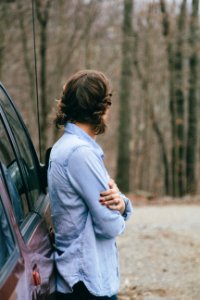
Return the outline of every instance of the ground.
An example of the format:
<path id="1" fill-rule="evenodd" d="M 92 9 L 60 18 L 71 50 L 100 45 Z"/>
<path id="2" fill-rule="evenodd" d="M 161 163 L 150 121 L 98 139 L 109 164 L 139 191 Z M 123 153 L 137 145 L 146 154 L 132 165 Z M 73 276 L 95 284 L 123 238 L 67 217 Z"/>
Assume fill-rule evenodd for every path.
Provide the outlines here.
<path id="1" fill-rule="evenodd" d="M 118 238 L 118 245 L 120 256 L 121 282 L 121 287 L 118 300 L 200 300 L 200 205 L 189 201 L 174 204 L 168 201 L 155 202 L 150 205 L 138 205 L 137 200 L 133 215 L 127 222 L 127 227 L 125 233 Z"/>

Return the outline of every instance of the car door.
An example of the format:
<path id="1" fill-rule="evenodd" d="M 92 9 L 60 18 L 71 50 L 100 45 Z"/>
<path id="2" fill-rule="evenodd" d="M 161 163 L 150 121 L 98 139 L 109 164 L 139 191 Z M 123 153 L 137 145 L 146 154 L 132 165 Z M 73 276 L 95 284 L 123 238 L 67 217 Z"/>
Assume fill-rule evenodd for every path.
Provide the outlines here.
<path id="1" fill-rule="evenodd" d="M 23 241 L 20 242 L 20 248 L 24 261 L 26 275 L 28 282 L 28 290 L 29 296 L 22 299 L 38 299 L 42 295 L 46 295 L 53 292 L 54 288 L 52 248 L 49 236 L 48 227 L 51 225 L 50 216 L 48 195 L 45 193 L 45 189 L 41 175 L 40 166 L 32 143 L 26 128 L 15 106 L 2 85 L 0 85 L 0 127 L 1 125 L 0 154 L 2 172 L 5 179 L 5 183 L 17 225 Z"/>
<path id="2" fill-rule="evenodd" d="M 20 248 L 19 242 L 20 238 L 20 234 L 13 212 L 9 198 L 7 192 L 3 178 L 2 169 L 2 164 L 0 167 L 0 243 L 1 247 L 0 256 L 0 299 L 8 299 L 12 300 L 19 299 L 22 292 L 22 290 L 26 300 L 28 296 L 28 285 L 25 274 L 25 266 L 23 257 Z M 23 299 L 23 297 L 20 298 Z"/>

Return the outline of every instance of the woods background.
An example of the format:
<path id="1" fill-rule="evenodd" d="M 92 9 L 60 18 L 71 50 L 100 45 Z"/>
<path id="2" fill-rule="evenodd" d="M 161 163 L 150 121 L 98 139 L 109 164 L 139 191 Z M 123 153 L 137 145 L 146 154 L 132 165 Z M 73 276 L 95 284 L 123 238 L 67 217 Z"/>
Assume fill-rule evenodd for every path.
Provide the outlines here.
<path id="1" fill-rule="evenodd" d="M 199 65 L 200 43 L 199 18 L 199 0 L 178 1 L 162 0 L 157 1 L 127 0 L 34 0 L 34 13 L 33 15 L 31 1 L 23 0 L 0 0 L 0 78 L 19 108 L 38 151 L 38 139 L 34 63 L 33 30 L 33 21 L 35 21 L 36 52 L 40 110 L 40 120 L 42 157 L 44 161 L 45 150 L 55 142 L 62 132 L 55 129 L 52 122 L 56 107 L 56 101 L 60 96 L 62 87 L 69 75 L 80 69 L 97 69 L 105 72 L 112 81 L 113 89 L 113 103 L 110 115 L 109 129 L 105 135 L 98 137 L 98 141 L 102 146 L 106 155 L 105 163 L 112 177 L 116 179 L 123 192 L 139 193 L 145 191 L 156 196 L 169 195 L 175 197 L 181 197 L 188 194 L 195 195 L 200 193 L 200 153 L 199 122 L 198 118 L 200 111 L 200 70 Z"/>

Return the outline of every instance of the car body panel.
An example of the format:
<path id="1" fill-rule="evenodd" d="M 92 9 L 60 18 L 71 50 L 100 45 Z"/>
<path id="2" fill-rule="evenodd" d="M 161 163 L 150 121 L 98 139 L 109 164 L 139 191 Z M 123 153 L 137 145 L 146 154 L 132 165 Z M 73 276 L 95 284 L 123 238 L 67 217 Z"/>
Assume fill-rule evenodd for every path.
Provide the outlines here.
<path id="1" fill-rule="evenodd" d="M 14 104 L 3 86 L 0 84 L 0 95 L 6 96 L 2 102 L 0 98 L 0 115 L 1 129 L 7 138 L 7 145 L 9 145 L 9 151 L 12 151 L 14 159 L 9 164 L 5 164 L 0 157 L 0 194 L 3 207 L 0 211 L 5 211 L 8 223 L 11 229 L 15 245 L 12 253 L 3 267 L 0 266 L 0 299 L 7 300 L 21 299 L 26 300 L 48 299 L 48 295 L 53 293 L 55 289 L 53 256 L 52 245 L 49 236 L 49 228 L 51 224 L 49 201 L 48 194 L 46 194 L 41 178 L 40 165 L 28 132 Z M 24 147 L 33 160 L 34 166 L 34 170 L 28 165 L 24 165 L 23 158 L 18 146 L 20 141 L 11 125 L 9 117 L 7 116 L 9 104 L 13 114 L 16 113 L 16 121 L 23 131 L 24 136 L 27 143 Z M 31 182 L 33 170 L 37 176 L 38 186 L 38 196 L 33 203 L 30 198 L 31 191 L 35 189 L 34 183 Z M 26 212 L 24 216 L 20 208 L 21 203 L 27 203 Z M 5 149 L 0 154 L 5 153 Z"/>

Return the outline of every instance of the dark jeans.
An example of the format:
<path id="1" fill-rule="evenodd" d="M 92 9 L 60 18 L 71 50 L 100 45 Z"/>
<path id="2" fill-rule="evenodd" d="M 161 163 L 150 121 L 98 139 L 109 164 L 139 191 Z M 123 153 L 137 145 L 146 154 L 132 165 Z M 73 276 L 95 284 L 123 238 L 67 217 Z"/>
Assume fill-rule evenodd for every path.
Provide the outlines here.
<path id="1" fill-rule="evenodd" d="M 91 294 L 90 293 L 87 289 L 83 282 L 78 282 L 78 283 L 74 285 L 72 293 L 66 294 L 58 293 L 56 297 L 56 300 L 99 300 L 117 300 L 117 296 L 115 295 L 111 297 L 105 297 L 107 296 L 99 297 L 95 296 Z"/>

